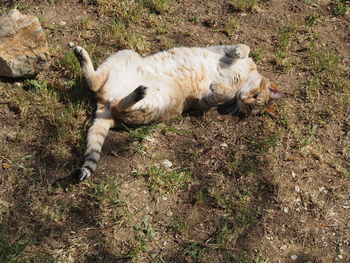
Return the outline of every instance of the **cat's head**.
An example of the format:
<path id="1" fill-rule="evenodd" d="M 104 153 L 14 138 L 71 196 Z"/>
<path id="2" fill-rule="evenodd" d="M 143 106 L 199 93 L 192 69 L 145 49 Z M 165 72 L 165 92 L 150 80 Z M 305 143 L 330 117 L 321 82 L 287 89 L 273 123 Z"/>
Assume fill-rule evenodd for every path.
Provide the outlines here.
<path id="1" fill-rule="evenodd" d="M 270 114 L 272 100 L 278 99 L 284 96 L 282 92 L 277 89 L 276 84 L 271 82 L 266 78 L 259 74 L 257 74 L 250 77 L 244 85 L 242 89 L 238 91 L 236 97 L 237 101 L 237 105 L 240 112 L 245 113 L 251 113 L 256 114 L 266 112 Z"/>

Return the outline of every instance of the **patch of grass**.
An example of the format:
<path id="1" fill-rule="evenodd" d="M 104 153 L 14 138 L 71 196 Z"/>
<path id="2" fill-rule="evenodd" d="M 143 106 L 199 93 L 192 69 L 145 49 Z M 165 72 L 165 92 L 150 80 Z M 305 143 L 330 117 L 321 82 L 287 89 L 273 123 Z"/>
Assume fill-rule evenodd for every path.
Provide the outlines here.
<path id="1" fill-rule="evenodd" d="M 65 75 L 69 78 L 72 79 L 76 79 L 81 76 L 82 73 L 80 64 L 73 52 L 68 52 L 64 53 L 60 60 L 58 62 L 59 67 L 63 70 Z"/>
<path id="2" fill-rule="evenodd" d="M 147 141 L 151 140 L 150 135 L 159 127 L 156 125 L 146 125 L 136 128 L 127 128 L 127 129 L 129 132 L 129 136 L 131 140 L 136 141 L 142 142 L 143 141 Z M 124 127 L 126 127 L 125 125 Z"/>
<path id="3" fill-rule="evenodd" d="M 273 135 L 265 140 L 257 141 L 251 141 L 250 143 L 253 147 L 254 150 L 259 153 L 265 153 L 269 151 L 271 149 L 275 149 L 275 148 L 277 145 L 277 135 Z"/>
<path id="4" fill-rule="evenodd" d="M 183 216 L 179 215 L 177 215 L 172 221 L 173 229 L 178 233 L 186 237 L 188 235 L 188 231 L 189 229 L 187 224 Z"/>
<path id="5" fill-rule="evenodd" d="M 72 100 L 77 99 L 69 96 L 69 92 L 57 90 L 50 84 L 46 82 L 40 82 L 36 80 L 29 80 L 25 82 L 24 88 L 28 90 L 23 100 L 19 106 L 24 114 L 23 118 L 34 118 L 31 116 L 36 116 L 43 129 L 47 130 L 45 148 L 46 146 L 46 153 L 61 161 L 70 159 L 70 148 L 72 144 L 74 145 L 81 144 L 83 135 L 82 131 L 77 128 L 77 119 L 83 122 L 86 112 L 84 100 L 79 103 L 72 103 Z M 27 104 L 29 99 L 30 104 Z"/>
<path id="6" fill-rule="evenodd" d="M 256 0 L 231 0 L 231 4 L 234 10 L 237 11 L 241 12 L 242 11 L 251 11 L 257 8 L 258 6 L 258 1 Z"/>
<path id="7" fill-rule="evenodd" d="M 0 224 L 0 262 L 7 263 L 26 263 L 32 262 L 39 263 L 44 262 L 42 263 L 55 262 L 54 258 L 48 255 L 33 251 L 27 251 L 29 246 L 30 246 L 30 242 L 26 241 L 22 239 L 14 241 L 10 240 L 10 237 L 6 233 L 3 227 Z"/>
<path id="8" fill-rule="evenodd" d="M 264 48 L 259 48 L 259 49 L 251 51 L 250 54 L 250 55 L 254 60 L 256 63 L 261 64 L 263 61 L 264 63 L 265 56 L 265 52 Z"/>
<path id="9" fill-rule="evenodd" d="M 168 3 L 167 4 L 168 0 L 143 0 L 144 6 L 150 10 L 150 11 L 154 13 L 159 14 L 165 11 L 167 7 Z"/>
<path id="10" fill-rule="evenodd" d="M 117 45 L 119 49 L 127 49 L 127 48 L 135 50 L 141 53 L 147 53 L 149 50 L 149 45 L 146 41 L 144 37 L 141 33 L 130 30 L 125 22 L 120 18 L 115 18 L 110 24 L 110 25 L 101 30 L 101 34 L 99 34 L 101 44 L 107 44 L 111 42 Z"/>
<path id="11" fill-rule="evenodd" d="M 185 250 L 185 255 L 187 255 L 191 257 L 193 261 L 194 260 L 199 261 L 203 258 L 204 254 L 205 245 L 204 247 L 201 243 L 195 242 L 190 242 L 187 246 Z"/>
<path id="12" fill-rule="evenodd" d="M 292 66 L 290 59 L 287 57 L 289 53 L 289 48 L 292 42 L 293 35 L 294 31 L 294 28 L 290 27 L 286 27 L 280 29 L 277 35 L 277 47 L 275 51 L 275 56 L 276 64 L 283 70 L 289 70 Z"/>
<path id="13" fill-rule="evenodd" d="M 350 1 L 348 0 L 332 0 L 330 3 L 331 10 L 333 14 L 337 16 L 340 15 L 345 15 L 348 10 L 350 5 Z"/>
<path id="14" fill-rule="evenodd" d="M 142 254 L 143 253 L 147 252 L 150 250 L 149 243 L 155 236 L 155 232 L 151 225 L 149 224 L 147 216 L 142 217 L 142 218 L 140 223 L 134 226 L 134 229 L 137 231 L 136 244 L 133 249 L 131 249 L 128 253 L 128 254 L 131 258 L 135 258 Z"/>
<path id="15" fill-rule="evenodd" d="M 228 34 L 227 35 L 227 36 L 232 37 L 234 34 L 234 30 L 239 26 L 239 22 L 237 16 L 233 15 L 229 18 L 229 20 L 225 26 L 224 29 L 224 33 Z"/>
<path id="16" fill-rule="evenodd" d="M 89 18 L 87 17 L 81 17 L 83 18 L 79 18 L 77 22 L 77 30 L 83 30 L 81 31 L 91 29 L 91 22 Z"/>
<path id="17" fill-rule="evenodd" d="M 191 18 L 188 20 L 194 24 L 200 24 L 201 22 L 201 17 L 199 16 L 195 16 Z"/>
<path id="18" fill-rule="evenodd" d="M 177 171 L 166 171 L 156 165 L 150 165 L 145 173 L 140 173 L 138 172 L 134 173 L 134 176 L 141 176 L 145 178 L 150 189 L 154 193 L 158 193 L 162 195 L 166 192 L 172 192 L 185 187 L 189 182 L 192 176 L 192 175 L 189 171 L 185 169 Z"/>

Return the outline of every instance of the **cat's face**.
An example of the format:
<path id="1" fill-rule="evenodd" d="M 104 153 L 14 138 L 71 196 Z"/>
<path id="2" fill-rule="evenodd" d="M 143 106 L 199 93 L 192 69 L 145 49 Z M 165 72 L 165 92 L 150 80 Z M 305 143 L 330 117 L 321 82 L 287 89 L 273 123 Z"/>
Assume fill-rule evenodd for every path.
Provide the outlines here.
<path id="1" fill-rule="evenodd" d="M 239 111 L 243 113 L 251 113 L 256 114 L 260 113 L 265 112 L 269 113 L 269 107 L 271 100 L 277 99 L 283 97 L 283 93 L 278 90 L 275 84 L 270 82 L 267 78 L 264 77 L 259 74 L 254 76 L 248 80 L 244 86 L 237 94 L 237 106 L 239 107 Z"/>

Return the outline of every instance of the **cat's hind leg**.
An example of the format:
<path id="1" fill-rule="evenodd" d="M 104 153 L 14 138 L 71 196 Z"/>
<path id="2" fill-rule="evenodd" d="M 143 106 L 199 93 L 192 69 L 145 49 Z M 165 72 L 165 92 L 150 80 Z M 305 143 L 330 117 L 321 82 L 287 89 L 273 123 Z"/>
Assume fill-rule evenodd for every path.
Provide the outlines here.
<path id="1" fill-rule="evenodd" d="M 74 51 L 75 55 L 79 61 L 82 68 L 82 71 L 86 81 L 89 87 L 92 91 L 96 92 L 104 85 L 107 80 L 108 76 L 108 72 L 109 72 L 107 68 L 102 66 L 100 67 L 95 71 L 94 67 L 92 63 L 89 55 L 85 49 L 79 46 L 75 46 Z"/>

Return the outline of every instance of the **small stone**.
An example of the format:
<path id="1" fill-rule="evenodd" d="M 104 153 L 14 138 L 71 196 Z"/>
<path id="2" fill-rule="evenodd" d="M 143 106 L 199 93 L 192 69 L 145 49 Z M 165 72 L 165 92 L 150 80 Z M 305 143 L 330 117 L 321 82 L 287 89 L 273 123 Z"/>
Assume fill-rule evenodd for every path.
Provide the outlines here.
<path id="1" fill-rule="evenodd" d="M 24 15 L 20 13 L 16 8 L 6 13 L 0 17 L 0 76 L 16 78 L 23 77 L 32 77 L 44 70 L 49 66 L 49 51 L 46 37 L 37 17 Z"/>
<path id="2" fill-rule="evenodd" d="M 164 159 L 166 160 L 163 160 L 161 164 L 162 164 L 162 165 L 166 170 L 170 170 L 173 165 L 168 159 Z"/>
<path id="3" fill-rule="evenodd" d="M 339 259 L 343 259 L 343 255 L 339 254 L 338 257 Z"/>
<path id="4" fill-rule="evenodd" d="M 167 199 L 167 197 L 165 196 L 161 198 L 163 199 L 162 200 L 166 201 Z"/>
<path id="5" fill-rule="evenodd" d="M 242 17 L 247 16 L 247 13 L 243 12 L 239 15 Z"/>
<path id="6" fill-rule="evenodd" d="M 296 175 L 293 171 L 291 174 L 294 179 L 296 176 Z"/>
<path id="7" fill-rule="evenodd" d="M 288 213 L 289 212 L 289 208 L 287 207 L 283 207 L 282 211 L 285 213 Z"/>
<path id="8" fill-rule="evenodd" d="M 294 186 L 295 191 L 299 193 L 301 191 L 300 187 L 296 185 L 295 188 Z"/>
<path id="9" fill-rule="evenodd" d="M 61 26 L 65 26 L 67 23 L 64 21 L 60 21 L 59 25 Z"/>
<path id="10" fill-rule="evenodd" d="M 163 242 L 163 246 L 165 246 L 169 243 L 166 241 L 165 241 Z"/>
<path id="11" fill-rule="evenodd" d="M 228 144 L 227 143 L 223 143 L 221 144 L 220 145 L 222 149 L 229 147 L 228 146 Z"/>
<path id="12" fill-rule="evenodd" d="M 298 258 L 298 256 L 296 255 L 292 255 L 291 258 L 293 260 L 297 260 Z"/>
<path id="13" fill-rule="evenodd" d="M 284 245 L 279 248 L 284 251 L 285 250 L 287 249 L 287 245 Z"/>
<path id="14" fill-rule="evenodd" d="M 173 213 L 170 209 L 168 212 L 167 210 L 167 215 L 168 217 L 172 217 L 173 215 Z"/>
<path id="15" fill-rule="evenodd" d="M 69 42 L 68 46 L 69 44 L 69 47 L 74 48 L 75 46 L 76 45 L 72 42 Z"/>

